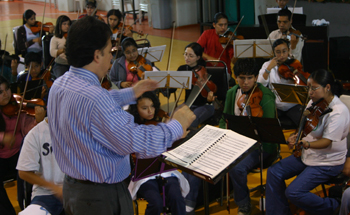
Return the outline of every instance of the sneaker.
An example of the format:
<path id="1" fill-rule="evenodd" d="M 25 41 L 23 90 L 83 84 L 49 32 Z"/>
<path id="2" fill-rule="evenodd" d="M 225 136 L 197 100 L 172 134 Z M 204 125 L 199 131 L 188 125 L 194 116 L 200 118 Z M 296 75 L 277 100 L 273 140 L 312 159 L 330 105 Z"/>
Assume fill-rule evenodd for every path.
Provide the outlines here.
<path id="1" fill-rule="evenodd" d="M 236 215 L 250 215 L 251 213 L 251 204 L 250 202 L 247 204 L 243 205 L 243 206 L 238 208 L 238 214 Z"/>

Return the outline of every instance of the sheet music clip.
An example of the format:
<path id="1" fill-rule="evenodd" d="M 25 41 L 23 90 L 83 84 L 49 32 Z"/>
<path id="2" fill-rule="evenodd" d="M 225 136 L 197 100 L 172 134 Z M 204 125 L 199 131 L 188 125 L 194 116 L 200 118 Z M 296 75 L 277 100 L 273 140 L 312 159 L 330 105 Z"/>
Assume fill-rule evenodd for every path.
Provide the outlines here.
<path id="1" fill-rule="evenodd" d="M 139 55 L 140 55 L 149 60 L 153 63 L 154 62 L 161 62 L 162 58 L 163 58 L 166 47 L 166 45 L 162 45 L 162 46 L 149 47 L 139 48 L 138 51 Z"/>
<path id="2" fill-rule="evenodd" d="M 265 39 L 247 39 L 245 40 L 234 40 L 234 57 L 237 58 L 269 58 L 273 57 L 273 54 L 272 45 L 275 40 L 271 40 L 271 44 L 269 40 Z"/>
<path id="3" fill-rule="evenodd" d="M 308 101 L 308 88 L 307 86 L 297 85 L 290 85 L 273 83 L 271 84 L 273 85 L 275 94 L 282 102 L 291 103 L 303 105 Z"/>

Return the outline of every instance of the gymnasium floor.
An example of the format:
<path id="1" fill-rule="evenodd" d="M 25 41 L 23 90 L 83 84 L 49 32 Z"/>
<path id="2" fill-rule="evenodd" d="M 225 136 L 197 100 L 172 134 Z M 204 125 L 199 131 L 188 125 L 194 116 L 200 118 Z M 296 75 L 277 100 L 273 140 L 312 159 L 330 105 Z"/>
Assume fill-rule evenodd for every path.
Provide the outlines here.
<path id="1" fill-rule="evenodd" d="M 0 38 L 2 42 L 2 49 L 5 49 L 6 33 L 7 35 L 6 49 L 11 55 L 14 51 L 12 44 L 13 40 L 12 28 L 16 26 L 22 25 L 22 15 L 26 9 L 33 9 L 36 13 L 36 19 L 41 22 L 42 20 L 44 9 L 44 3 L 26 0 L 24 1 L 18 1 L 16 0 L 11 2 L 0 2 Z M 185 63 L 183 57 L 184 47 L 188 44 L 197 40 L 200 35 L 199 25 L 192 25 L 183 27 L 176 28 L 174 35 L 173 47 L 171 55 L 169 70 L 176 70 L 181 65 Z M 152 28 L 148 26 L 148 21 L 144 20 L 141 25 L 138 22 L 134 28 L 135 31 L 142 31 L 142 33 L 148 34 L 147 39 L 150 40 L 152 46 L 167 45 L 167 48 L 162 62 L 156 63 L 156 66 L 162 70 L 167 68 L 169 53 L 169 47 L 171 35 L 171 29 L 161 30 Z M 58 16 L 64 14 L 68 16 L 72 19 L 76 19 L 79 14 L 72 12 L 63 12 L 53 8 L 48 2 L 45 11 L 45 15 L 44 22 L 51 22 L 55 24 Z M 16 187 L 16 182 L 12 182 L 5 185 L 11 201 L 17 212 L 21 211 L 17 202 Z M 210 203 L 210 214 L 220 215 L 223 214 L 228 214 L 225 206 L 221 206 L 217 203 Z M 259 214 L 259 201 L 260 195 L 259 190 L 251 193 L 253 208 L 253 214 Z M 260 177 L 259 173 L 250 173 L 248 177 L 248 185 L 250 189 L 260 184 Z M 286 157 L 290 155 L 291 151 L 289 151 L 285 145 L 281 145 L 281 153 L 282 157 Z M 231 198 L 230 214 L 237 214 L 237 207 Z M 139 201 L 140 209 L 139 208 L 140 214 L 144 214 L 144 210 L 147 203 L 144 201 Z M 164 97 L 160 97 L 163 108 L 166 107 L 167 100 Z M 126 24 L 133 24 L 132 16 L 128 16 L 126 19 Z M 97 13 L 105 18 L 107 11 L 98 11 Z M 204 214 L 203 208 L 197 210 L 198 214 Z M 265 182 L 266 177 L 266 170 L 263 170 L 263 176 Z M 321 191 L 321 187 L 314 191 L 317 192 Z M 173 95 L 170 100 L 170 102 L 174 101 Z M 134 33 L 134 38 L 138 40 L 138 38 Z M 289 184 L 292 179 L 286 182 Z"/>

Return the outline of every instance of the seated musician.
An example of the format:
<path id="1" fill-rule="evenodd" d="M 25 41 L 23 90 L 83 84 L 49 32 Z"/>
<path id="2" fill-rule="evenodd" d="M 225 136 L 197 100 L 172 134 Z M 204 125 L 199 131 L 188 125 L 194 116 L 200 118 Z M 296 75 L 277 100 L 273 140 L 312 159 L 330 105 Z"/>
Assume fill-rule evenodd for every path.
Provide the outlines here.
<path id="1" fill-rule="evenodd" d="M 289 57 L 289 48 L 290 44 L 289 41 L 283 39 L 279 39 L 274 42 L 272 46 L 274 53 L 275 57 L 271 60 L 267 62 L 265 62 L 259 72 L 258 82 L 265 86 L 268 86 L 272 91 L 273 87 L 272 83 L 289 84 L 294 84 L 294 81 L 291 79 L 286 79 L 281 76 L 278 71 L 279 70 L 279 66 L 283 64 Z M 302 106 L 298 104 L 289 103 L 281 102 L 280 99 L 276 98 L 276 102 L 277 112 L 279 117 L 283 116 L 287 116 L 291 120 L 292 120 L 295 127 L 298 126 L 302 110 Z"/>
<path id="2" fill-rule="evenodd" d="M 31 27 L 35 26 L 37 22 L 36 19 L 36 14 L 33 10 L 29 9 L 24 12 L 23 17 L 23 26 L 19 27 L 17 33 L 17 48 L 20 52 L 23 58 L 24 56 L 25 58 L 26 53 L 31 52 L 41 52 L 42 50 L 41 44 L 40 31 L 38 32 L 32 32 L 32 31 Z M 49 28 L 49 33 L 53 33 L 54 29 L 54 25 L 50 25 Z"/>
<path id="3" fill-rule="evenodd" d="M 135 64 L 135 62 L 142 57 L 141 55 L 140 58 L 139 58 L 139 54 L 137 49 L 137 45 L 134 39 L 130 37 L 123 39 L 121 46 L 122 46 L 123 56 L 115 60 L 111 68 L 110 73 L 110 78 L 113 83 L 117 85 L 118 88 L 125 88 L 130 87 L 134 84 L 141 80 L 141 77 L 138 76 L 138 74 L 134 73 L 129 70 L 129 65 Z M 145 59 L 145 64 L 149 65 L 150 67 L 151 63 L 149 60 Z"/>
<path id="4" fill-rule="evenodd" d="M 52 146 L 50 133 L 48 125 L 48 118 L 46 118 L 32 129 L 26 136 L 24 140 L 21 152 L 18 159 L 17 166 L 19 177 L 33 185 L 33 188 L 31 204 L 23 211 L 19 213 L 20 215 L 29 214 L 38 214 L 43 211 L 45 211 L 53 215 L 59 215 L 63 210 L 63 206 L 62 202 L 63 198 L 63 186 L 64 174 L 59 167 L 51 149 Z"/>
<path id="5" fill-rule="evenodd" d="M 291 45 L 290 50 L 291 55 L 296 59 L 300 61 L 301 61 L 302 54 L 302 50 L 304 45 L 304 42 L 302 38 L 297 38 L 303 35 L 300 35 L 296 36 L 295 32 L 298 33 L 300 32 L 296 31 L 292 26 L 292 19 L 291 21 L 292 14 L 290 10 L 286 9 L 283 9 L 278 12 L 277 17 L 277 21 L 278 29 L 274 31 L 271 32 L 268 38 L 273 39 L 281 39 L 279 38 L 287 39 L 289 40 Z"/>
<path id="6" fill-rule="evenodd" d="M 347 188 L 342 195 L 341 200 L 341 204 L 339 212 L 339 215 L 348 215 L 350 212 L 350 188 Z M 342 171 L 345 176 L 350 177 L 350 150 L 348 146 L 347 156 L 346 154 L 346 160 L 344 166 L 343 171 Z M 348 136 L 349 138 L 349 135 Z M 349 143 L 349 140 L 348 141 Z"/>
<path id="7" fill-rule="evenodd" d="M 246 108 L 250 108 L 251 116 L 255 117 L 260 116 L 264 118 L 273 118 L 276 116 L 275 111 L 275 95 L 270 90 L 259 83 L 257 81 L 259 69 L 256 64 L 254 59 L 250 59 L 238 59 L 233 68 L 238 85 L 236 85 L 227 92 L 224 113 L 239 116 L 247 116 L 248 114 Z M 247 215 L 251 213 L 251 208 L 250 193 L 247 184 L 247 174 L 260 163 L 260 150 L 256 149 L 229 171 L 229 176 L 233 186 L 235 203 L 238 205 L 238 215 Z M 276 151 L 277 153 L 277 144 L 263 143 L 263 156 L 265 160 L 268 156 L 273 156 Z M 226 128 L 226 123 L 224 119 L 220 119 L 220 128 Z M 258 105 L 251 102 L 256 101 L 260 99 Z"/>
<path id="8" fill-rule="evenodd" d="M 292 134 L 288 139 L 288 147 L 292 149 L 297 141 L 302 147 L 302 154 L 294 156 L 292 155 L 279 161 L 268 169 L 266 187 L 266 214 L 291 214 L 289 206 L 288 200 L 297 207 L 310 214 L 325 215 L 333 214 L 334 210 L 339 206 L 338 200 L 331 198 L 322 198 L 316 194 L 309 192 L 319 185 L 324 183 L 341 173 L 346 159 L 347 147 L 347 136 L 349 132 L 349 110 L 339 99 L 342 89 L 341 84 L 335 80 L 332 74 L 325 70 L 318 70 L 310 74 L 307 83 L 309 89 L 308 93 L 310 98 L 307 108 L 310 108 L 311 116 L 315 112 L 313 108 L 319 109 L 317 116 L 306 119 L 308 123 L 301 127 L 305 134 L 300 141 L 296 134 Z M 292 177 L 297 176 L 286 189 L 285 180 L 292 178 Z"/>
<path id="9" fill-rule="evenodd" d="M 233 47 L 234 46 L 230 45 L 224 50 L 224 48 L 226 44 L 221 44 L 219 41 L 220 35 L 224 35 L 226 31 L 227 33 L 228 27 L 228 18 L 224 13 L 220 12 L 216 14 L 215 13 L 213 25 L 214 29 L 211 29 L 204 31 L 200 37 L 197 42 L 198 43 L 202 46 L 204 50 L 203 54 L 203 58 L 207 60 L 218 60 L 222 52 L 223 52 L 223 53 L 220 59 L 221 60 L 225 62 L 228 70 L 229 74 L 231 74 L 231 61 L 233 57 Z M 224 65 L 218 64 L 218 66 L 222 66 Z"/>
<path id="10" fill-rule="evenodd" d="M 128 188 L 134 200 L 136 196 L 146 199 L 148 203 L 145 214 L 148 215 L 159 214 L 163 212 L 163 197 L 161 196 L 163 179 L 165 179 L 165 193 L 164 193 L 167 207 L 169 207 L 171 214 L 185 214 L 185 205 L 184 196 L 186 196 L 189 190 L 189 186 L 187 181 L 179 171 L 174 170 L 160 174 L 161 178 L 157 176 L 151 176 L 134 182 L 131 181 Z M 137 99 L 137 103 L 129 106 L 129 111 L 134 117 L 135 123 L 142 124 L 146 124 L 151 121 L 158 122 L 162 122 L 162 116 L 160 116 L 160 103 L 158 98 L 154 92 L 145 92 L 142 96 Z"/>
<path id="11" fill-rule="evenodd" d="M 51 39 L 50 44 L 50 55 L 55 58 L 55 63 L 52 69 L 52 72 L 55 76 L 57 78 L 61 76 L 67 71 L 68 71 L 70 66 L 68 63 L 65 53 L 66 43 L 66 39 L 71 23 L 71 22 L 70 18 L 64 15 L 60 15 L 62 16 L 59 16 L 56 22 L 55 33 L 54 37 Z"/>
<path id="12" fill-rule="evenodd" d="M 209 104 L 215 100 L 214 94 L 211 90 L 208 94 L 207 98 L 203 97 L 200 93 L 191 106 L 191 109 L 196 116 L 196 119 L 192 122 L 191 127 L 195 128 L 202 123 L 214 115 L 215 110 L 213 105 Z M 198 66 L 205 66 L 205 62 L 202 57 L 203 52 L 203 48 L 197 43 L 191 43 L 185 47 L 185 51 L 184 56 L 186 64 L 179 67 L 176 71 L 191 71 Z M 185 101 L 188 99 L 191 92 L 191 90 L 186 90 L 186 94 Z"/>
<path id="13" fill-rule="evenodd" d="M 78 17 L 78 19 L 80 19 L 86 16 L 93 16 L 97 19 L 101 21 L 105 22 L 103 18 L 101 16 L 97 15 L 95 9 L 97 8 L 97 4 L 96 0 L 86 0 L 86 14 L 83 14 Z"/>
<path id="14" fill-rule="evenodd" d="M 11 101 L 13 95 L 8 82 L 3 76 L 0 76 L 0 174 L 0 181 L 2 182 L 5 180 L 5 176 L 10 175 L 17 175 L 16 165 L 21 147 L 22 140 L 27 133 L 38 123 L 44 119 L 46 112 L 43 107 L 35 107 L 35 117 L 28 115 L 25 113 L 21 113 L 18 125 L 16 128 L 16 123 L 18 115 L 15 111 L 18 106 L 13 104 Z M 0 192 L 1 200 L 0 202 L 1 214 L 8 214 L 15 215 L 16 213 L 8 197 L 5 188 L 1 182 L 0 188 Z"/>
<path id="15" fill-rule="evenodd" d="M 288 9 L 288 5 L 287 5 L 289 0 L 276 0 L 277 6 L 275 6 L 275 8 Z"/>
<path id="16" fill-rule="evenodd" d="M 123 24 L 121 21 L 122 20 L 122 16 L 121 12 L 117 9 L 112 9 L 108 11 L 107 16 L 107 23 L 111 30 L 113 34 L 112 35 L 112 40 L 114 40 L 119 41 L 121 29 Z M 123 34 L 120 41 L 121 41 L 127 37 L 132 37 L 132 33 L 128 28 L 124 28 L 123 33 Z"/>
<path id="17" fill-rule="evenodd" d="M 35 95 L 32 97 L 28 99 L 36 98 L 42 98 L 46 95 L 44 95 L 47 91 L 42 94 L 43 90 L 48 88 L 44 84 L 44 80 L 42 79 L 43 73 L 44 75 L 45 70 L 41 69 L 42 67 L 42 58 L 40 53 L 30 52 L 31 53 L 27 53 L 25 60 L 25 67 L 26 69 L 18 74 L 17 79 L 17 84 L 19 85 L 20 93 L 23 93 L 28 74 L 29 68 L 30 70 L 30 74 L 28 80 L 29 81 L 40 80 L 37 87 L 30 89 L 35 91 L 30 91 Z M 25 96 L 27 100 L 28 98 L 29 97 Z"/>

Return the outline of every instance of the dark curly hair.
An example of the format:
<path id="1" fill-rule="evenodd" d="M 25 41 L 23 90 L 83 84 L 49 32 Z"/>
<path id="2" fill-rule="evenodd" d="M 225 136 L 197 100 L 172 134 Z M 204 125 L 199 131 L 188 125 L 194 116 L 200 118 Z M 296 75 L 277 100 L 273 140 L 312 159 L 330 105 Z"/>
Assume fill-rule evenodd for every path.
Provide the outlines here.
<path id="1" fill-rule="evenodd" d="M 253 75 L 256 77 L 259 73 L 259 69 L 256 62 L 254 58 L 239 58 L 234 65 L 233 69 L 234 71 L 235 76 L 237 77 L 240 75 Z"/>
<path id="2" fill-rule="evenodd" d="M 149 91 L 144 93 L 137 99 L 136 104 L 133 104 L 129 106 L 128 112 L 134 116 L 134 122 L 139 124 L 143 124 L 144 122 L 140 117 L 139 113 L 138 112 L 137 105 L 140 100 L 144 98 L 147 98 L 151 100 L 152 101 L 155 108 L 154 118 L 151 120 L 159 121 L 157 115 L 160 109 L 160 103 L 159 99 L 153 91 Z"/>
<path id="3" fill-rule="evenodd" d="M 66 45 L 66 54 L 68 62 L 72 66 L 81 68 L 91 63 L 94 58 L 94 54 L 96 50 L 103 50 L 107 45 L 110 40 L 112 33 L 108 25 L 92 16 L 87 16 L 74 22 L 69 29 L 68 34 Z"/>

